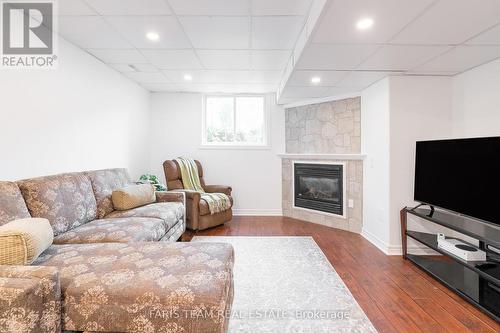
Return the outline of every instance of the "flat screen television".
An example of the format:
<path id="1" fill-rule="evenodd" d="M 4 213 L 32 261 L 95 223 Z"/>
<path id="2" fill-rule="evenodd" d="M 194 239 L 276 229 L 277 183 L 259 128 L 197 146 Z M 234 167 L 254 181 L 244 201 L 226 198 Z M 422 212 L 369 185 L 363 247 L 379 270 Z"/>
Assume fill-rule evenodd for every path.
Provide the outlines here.
<path id="1" fill-rule="evenodd" d="M 414 197 L 415 201 L 437 207 L 491 223 L 500 225 L 500 137 L 490 137 L 486 138 L 479 138 L 432 141 L 422 141 L 416 143 L 416 155 Z"/>

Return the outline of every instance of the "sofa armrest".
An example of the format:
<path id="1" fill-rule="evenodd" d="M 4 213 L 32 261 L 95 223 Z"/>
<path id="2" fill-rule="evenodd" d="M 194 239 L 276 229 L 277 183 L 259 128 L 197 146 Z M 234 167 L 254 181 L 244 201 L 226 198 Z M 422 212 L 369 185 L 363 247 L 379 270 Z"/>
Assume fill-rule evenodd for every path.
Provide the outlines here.
<path id="1" fill-rule="evenodd" d="M 0 332 L 7 332 L 20 331 L 28 333 L 32 332 L 53 333 L 57 333 L 61 332 L 61 290 L 58 270 L 54 267 L 36 266 L 0 266 L 0 309 Z"/>
<path id="2" fill-rule="evenodd" d="M 229 196 L 231 196 L 232 188 L 233 187 L 221 185 L 205 185 L 204 190 L 208 193 L 223 193 Z"/>

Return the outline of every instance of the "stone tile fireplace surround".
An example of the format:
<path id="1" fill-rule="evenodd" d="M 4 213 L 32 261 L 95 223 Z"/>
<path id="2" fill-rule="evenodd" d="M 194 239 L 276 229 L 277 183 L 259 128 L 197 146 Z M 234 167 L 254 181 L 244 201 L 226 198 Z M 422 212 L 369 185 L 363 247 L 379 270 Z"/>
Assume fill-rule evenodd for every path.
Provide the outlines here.
<path id="1" fill-rule="evenodd" d="M 363 155 L 360 154 L 361 148 L 360 97 L 291 108 L 286 110 L 286 153 L 281 155 L 282 159 L 282 185 L 283 215 L 349 231 L 360 233 L 362 228 L 362 204 Z M 315 210 L 294 207 L 294 163 L 344 164 L 345 192 L 344 217 Z"/>

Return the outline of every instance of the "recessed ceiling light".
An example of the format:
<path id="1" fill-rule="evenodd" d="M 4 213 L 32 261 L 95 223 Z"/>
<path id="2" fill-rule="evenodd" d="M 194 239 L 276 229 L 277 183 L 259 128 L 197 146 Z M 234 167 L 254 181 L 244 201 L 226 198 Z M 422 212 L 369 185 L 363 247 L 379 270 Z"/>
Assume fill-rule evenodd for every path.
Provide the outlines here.
<path id="1" fill-rule="evenodd" d="M 158 33 L 153 31 L 151 31 L 146 33 L 146 38 L 152 41 L 156 41 L 159 40 L 159 36 L 160 37 Z"/>
<path id="2" fill-rule="evenodd" d="M 311 83 L 316 84 L 320 83 L 321 82 L 321 78 L 316 76 L 311 78 Z"/>
<path id="3" fill-rule="evenodd" d="M 193 77 L 191 76 L 193 75 L 187 74 L 184 75 L 184 80 L 187 81 L 192 81 Z"/>
<path id="4" fill-rule="evenodd" d="M 366 17 L 368 18 L 363 18 L 358 21 L 356 25 L 359 30 L 366 30 L 371 28 L 374 24 L 374 20 L 372 18 Z"/>

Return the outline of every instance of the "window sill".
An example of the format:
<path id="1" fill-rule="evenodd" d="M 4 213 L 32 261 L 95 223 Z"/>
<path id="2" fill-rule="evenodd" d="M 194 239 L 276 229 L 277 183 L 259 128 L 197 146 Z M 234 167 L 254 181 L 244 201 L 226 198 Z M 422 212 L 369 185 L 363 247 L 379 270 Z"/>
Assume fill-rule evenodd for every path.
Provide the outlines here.
<path id="1" fill-rule="evenodd" d="M 249 146 L 243 145 L 202 145 L 198 148 L 201 150 L 271 150 L 271 146 L 269 145 L 261 145 L 257 146 L 247 145 Z"/>

